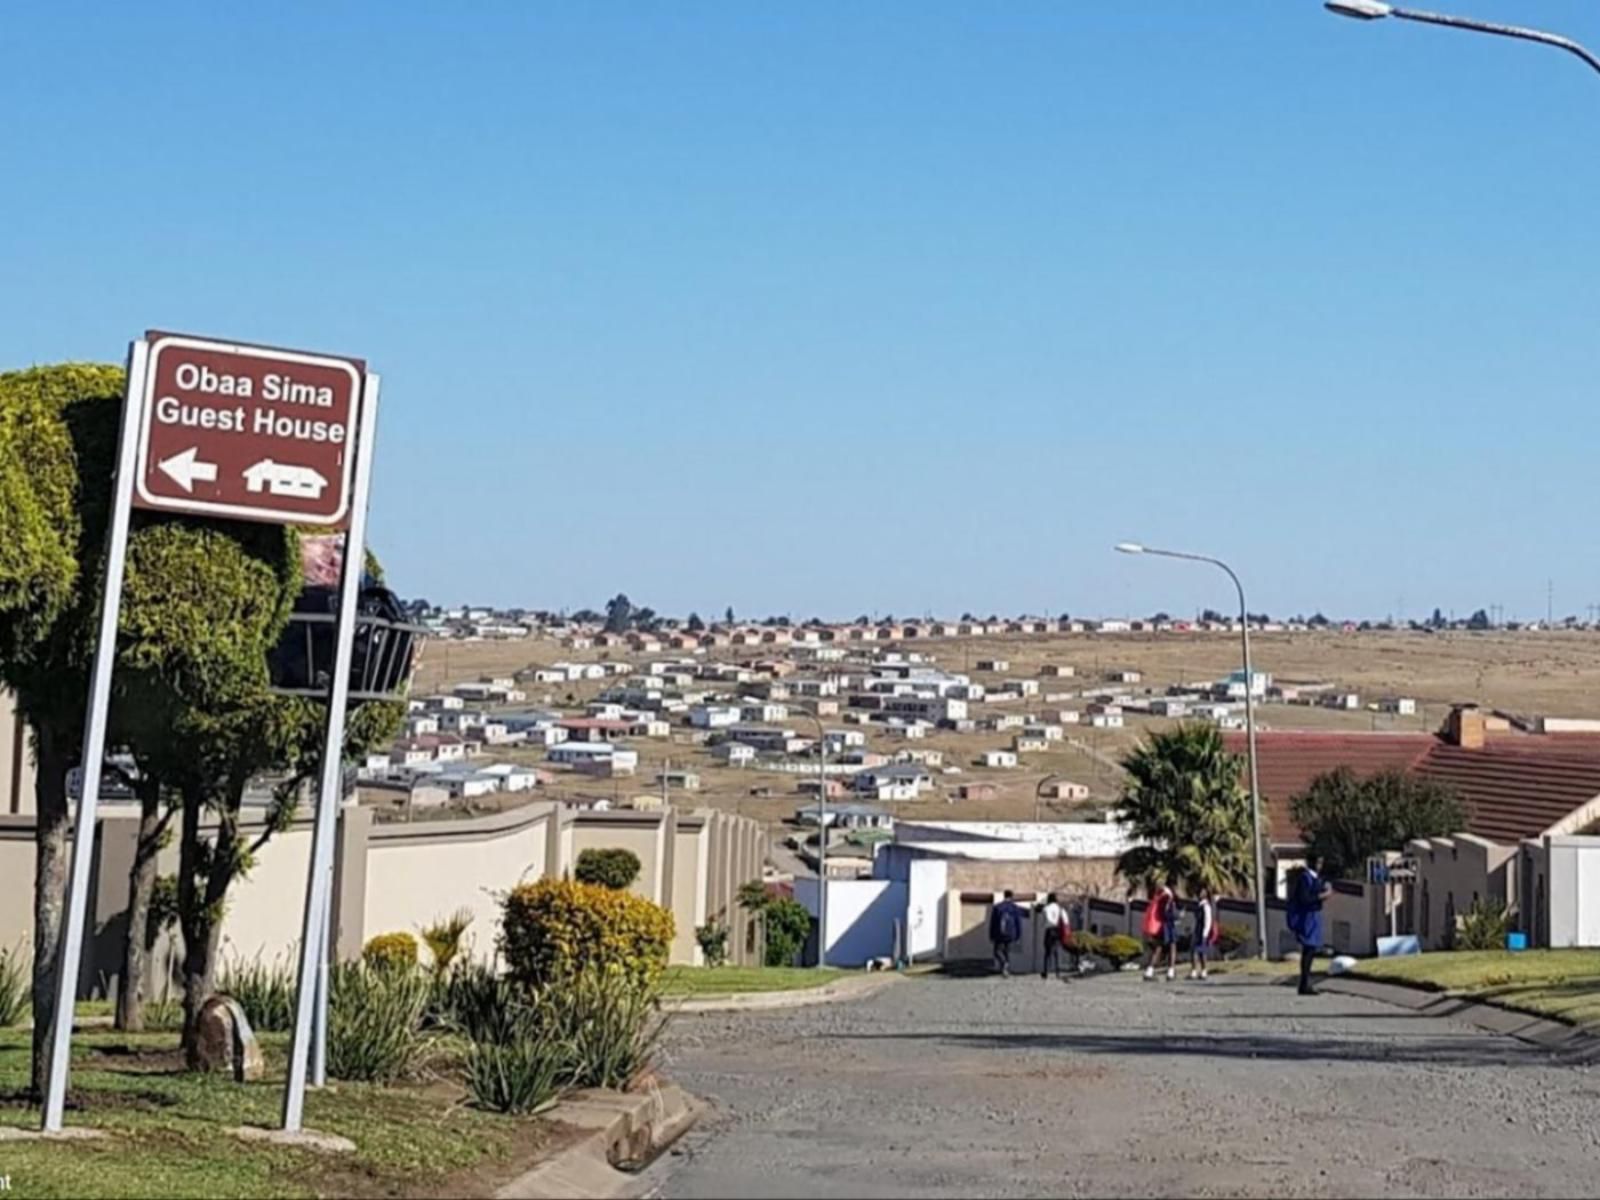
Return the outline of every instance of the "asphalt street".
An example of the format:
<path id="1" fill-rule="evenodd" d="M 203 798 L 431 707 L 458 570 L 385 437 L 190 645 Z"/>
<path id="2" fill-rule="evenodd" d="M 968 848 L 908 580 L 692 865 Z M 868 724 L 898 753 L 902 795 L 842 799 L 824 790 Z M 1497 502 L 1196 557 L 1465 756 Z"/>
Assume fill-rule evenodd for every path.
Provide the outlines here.
<path id="1" fill-rule="evenodd" d="M 1563 1065 L 1547 1051 L 1450 1020 L 1425 1017 L 1376 1001 L 1330 993 L 1305 999 L 1275 982 L 1241 976 L 1168 983 L 1125 974 L 1074 981 L 929 976 L 907 979 L 859 1001 L 769 1012 L 679 1017 L 665 1040 L 666 1074 L 715 1106 L 699 1127 L 648 1172 L 643 1184 L 661 1197 L 1098 1196 L 1595 1196 L 1600 1192 L 1600 1074 L 1595 1067 Z"/>

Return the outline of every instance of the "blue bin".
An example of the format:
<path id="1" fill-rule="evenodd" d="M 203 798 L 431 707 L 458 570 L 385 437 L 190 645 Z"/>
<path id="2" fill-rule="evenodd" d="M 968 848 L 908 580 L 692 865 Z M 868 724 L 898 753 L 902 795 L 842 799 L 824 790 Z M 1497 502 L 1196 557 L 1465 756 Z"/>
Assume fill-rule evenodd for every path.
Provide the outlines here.
<path id="1" fill-rule="evenodd" d="M 1522 951 L 1527 949 L 1528 944 L 1526 932 L 1509 932 L 1506 936 L 1506 948 L 1510 951 Z"/>

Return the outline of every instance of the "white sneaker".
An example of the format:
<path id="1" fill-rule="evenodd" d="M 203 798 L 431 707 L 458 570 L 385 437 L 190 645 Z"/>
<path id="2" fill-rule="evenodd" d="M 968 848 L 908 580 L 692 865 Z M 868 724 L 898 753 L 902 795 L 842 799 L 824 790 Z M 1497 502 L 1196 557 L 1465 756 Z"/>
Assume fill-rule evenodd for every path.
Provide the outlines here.
<path id="1" fill-rule="evenodd" d="M 1187 977 L 1190 980 L 1196 980 L 1203 977 L 1196 971 L 1192 969 L 1189 973 Z"/>
<path id="2" fill-rule="evenodd" d="M 1208 973 L 1206 970 L 1202 969 L 1199 975 L 1199 979 L 1204 980 L 1208 978 Z"/>
<path id="3" fill-rule="evenodd" d="M 1154 967 L 1147 967 L 1144 972 L 1144 980 L 1154 980 Z"/>
<path id="4" fill-rule="evenodd" d="M 1166 972 L 1166 980 L 1171 981 L 1175 980 L 1175 969 L 1169 967 Z"/>

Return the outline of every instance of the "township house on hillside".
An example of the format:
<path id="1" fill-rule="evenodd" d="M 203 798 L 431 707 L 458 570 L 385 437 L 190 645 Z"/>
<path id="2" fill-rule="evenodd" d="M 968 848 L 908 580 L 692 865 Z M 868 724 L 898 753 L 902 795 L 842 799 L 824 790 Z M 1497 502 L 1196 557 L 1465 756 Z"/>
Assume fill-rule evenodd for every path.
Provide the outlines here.
<path id="1" fill-rule="evenodd" d="M 1464 704 L 1455 708 L 1437 734 L 1388 733 L 1258 732 L 1258 773 L 1268 836 L 1277 865 L 1279 884 L 1304 853 L 1303 836 L 1290 817 L 1290 802 L 1319 775 L 1345 766 L 1361 778 L 1393 769 L 1451 786 L 1466 812 L 1465 828 L 1452 836 L 1414 840 L 1409 846 L 1393 848 L 1417 858 L 1417 879 L 1404 887 L 1396 917 L 1399 932 L 1416 934 L 1428 950 L 1449 945 L 1457 919 L 1482 897 L 1502 900 L 1535 945 L 1600 944 L 1600 904 L 1588 903 L 1589 912 L 1578 912 L 1578 854 L 1596 863 L 1582 868 L 1591 878 L 1600 864 L 1600 843 L 1577 836 L 1600 824 L 1600 735 L 1589 733 L 1533 733 L 1515 727 L 1510 720 Z M 1228 748 L 1243 757 L 1246 747 L 1243 734 L 1227 734 Z M 1552 885 L 1561 899 L 1552 917 Z"/>

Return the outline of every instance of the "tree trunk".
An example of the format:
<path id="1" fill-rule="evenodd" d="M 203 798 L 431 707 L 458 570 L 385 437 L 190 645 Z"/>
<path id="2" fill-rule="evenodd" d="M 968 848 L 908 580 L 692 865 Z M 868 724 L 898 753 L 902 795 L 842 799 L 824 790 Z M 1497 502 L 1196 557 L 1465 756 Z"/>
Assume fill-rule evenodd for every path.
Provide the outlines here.
<path id="1" fill-rule="evenodd" d="M 68 815 L 66 776 L 70 765 L 53 735 L 37 729 L 36 847 L 32 997 L 33 1023 L 30 1092 L 35 1100 L 43 1100 L 54 1021 L 57 967 L 68 873 Z"/>
<path id="2" fill-rule="evenodd" d="M 135 857 L 130 872 L 130 885 L 123 958 L 114 1027 L 125 1032 L 141 1032 L 144 1028 L 145 983 L 150 945 L 147 934 L 150 905 L 157 877 L 158 856 L 164 825 L 160 810 L 160 784 L 153 779 L 141 779 L 139 786 L 141 814 Z"/>
<path id="3" fill-rule="evenodd" d="M 183 936 L 184 1018 L 182 1044 L 188 1065 L 195 1066 L 195 1034 L 199 1010 L 206 997 L 200 972 L 204 961 L 203 947 L 209 940 L 209 926 L 196 885 L 196 873 L 201 857 L 199 841 L 199 820 L 204 798 L 197 787 L 185 786 L 182 792 L 179 877 L 178 881 L 180 925 Z"/>
<path id="4" fill-rule="evenodd" d="M 183 856 L 189 861 L 180 864 L 180 888 L 187 886 L 190 901 L 179 905 L 184 911 L 184 1023 L 183 1044 L 187 1064 L 191 1070 L 198 1067 L 196 1036 L 199 1011 L 215 989 L 215 973 L 222 928 L 222 916 L 227 890 L 237 873 L 239 852 L 237 818 L 244 783 L 231 785 L 207 861 L 209 865 L 203 891 L 197 892 L 193 866 L 198 859 L 200 797 L 193 803 L 185 796 Z"/>

